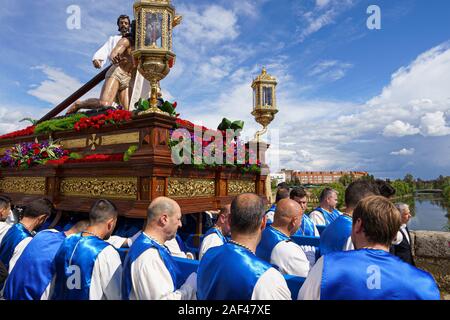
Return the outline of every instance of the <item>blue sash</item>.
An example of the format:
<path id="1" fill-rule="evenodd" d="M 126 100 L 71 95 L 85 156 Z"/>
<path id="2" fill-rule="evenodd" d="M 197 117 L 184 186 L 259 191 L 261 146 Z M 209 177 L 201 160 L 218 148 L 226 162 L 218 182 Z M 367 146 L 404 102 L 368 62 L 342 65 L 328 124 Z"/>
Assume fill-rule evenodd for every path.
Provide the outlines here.
<path id="1" fill-rule="evenodd" d="M 48 230 L 44 230 L 36 235 L 27 246 L 15 265 L 6 282 L 4 292 L 4 296 L 6 300 L 40 300 L 45 290 L 51 282 L 55 271 L 53 261 L 58 250 L 66 237 L 64 232 L 55 232 Z"/>
<path id="2" fill-rule="evenodd" d="M 302 222 L 300 227 L 298 231 L 293 235 L 298 236 L 307 236 L 316 237 L 315 230 L 315 225 L 313 221 L 311 220 L 307 214 L 303 214 L 302 218 Z"/>
<path id="3" fill-rule="evenodd" d="M 325 225 L 328 225 L 335 220 L 340 216 L 340 212 L 336 209 L 333 209 L 333 211 L 331 213 L 327 211 L 320 207 L 318 207 L 313 210 L 314 211 L 318 211 L 322 213 L 326 222 Z"/>
<path id="4" fill-rule="evenodd" d="M 285 241 L 289 241 L 291 239 L 279 231 L 275 229 L 271 226 L 266 227 L 262 233 L 261 240 L 257 247 L 256 251 L 256 255 L 260 258 L 270 263 L 272 251 L 279 242 Z"/>
<path id="5" fill-rule="evenodd" d="M 132 282 L 131 267 L 133 262 L 142 254 L 149 249 L 154 248 L 158 250 L 159 254 L 170 274 L 173 282 L 174 289 L 176 290 L 180 288 L 183 283 L 181 283 L 182 278 L 178 276 L 178 271 L 177 266 L 172 257 L 169 250 L 165 247 L 161 245 L 143 233 L 135 240 L 130 249 L 123 265 L 122 288 L 122 299 L 128 300 L 132 289 Z"/>
<path id="6" fill-rule="evenodd" d="M 204 236 L 203 240 L 208 236 L 214 233 L 219 237 L 224 244 L 228 242 L 227 238 L 220 232 L 220 230 L 214 227 L 213 227 L 209 229 Z"/>
<path id="7" fill-rule="evenodd" d="M 254 255 L 246 249 L 230 242 L 218 247 L 214 247 L 208 250 L 201 260 L 199 265 L 197 282 L 198 284 L 197 296 L 198 300 L 251 300 L 254 288 L 258 280 L 272 265 Z"/>
<path id="8" fill-rule="evenodd" d="M 20 223 L 19 223 L 12 226 L 7 232 L 3 238 L 0 247 L 0 261 L 4 264 L 7 269 L 9 269 L 9 263 L 14 253 L 15 248 L 20 242 L 28 237 L 32 237 L 32 234 Z"/>
<path id="9" fill-rule="evenodd" d="M 435 282 L 430 274 L 416 268 L 396 257 L 382 250 L 362 249 L 352 251 L 331 253 L 323 257 L 324 261 L 320 296 L 322 300 L 423 300 L 440 300 L 440 295 L 439 290 Z"/>
<path id="10" fill-rule="evenodd" d="M 98 256 L 109 244 L 100 238 L 93 236 L 82 237 L 81 233 L 66 238 L 56 255 L 55 260 L 55 269 L 56 275 L 55 286 L 52 300 L 89 300 L 89 294 L 93 270 L 95 262 Z M 69 288 L 68 285 L 73 283 L 79 270 L 81 280 L 81 284 L 79 288 Z"/>
<path id="11" fill-rule="evenodd" d="M 322 255 L 337 251 L 343 251 L 343 248 L 351 234 L 352 228 L 352 218 L 345 215 L 340 216 L 328 226 L 323 232 L 321 236 L 320 245 L 320 251 Z"/>

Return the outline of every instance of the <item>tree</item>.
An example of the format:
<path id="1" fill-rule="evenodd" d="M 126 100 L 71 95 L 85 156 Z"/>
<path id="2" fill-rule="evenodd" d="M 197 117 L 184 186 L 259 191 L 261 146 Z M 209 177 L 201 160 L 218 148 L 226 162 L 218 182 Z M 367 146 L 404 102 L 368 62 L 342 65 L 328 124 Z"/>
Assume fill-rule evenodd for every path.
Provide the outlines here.
<path id="1" fill-rule="evenodd" d="M 412 174 L 408 173 L 409 174 L 406 174 L 403 180 L 405 182 L 411 185 L 414 183 L 414 178 Z"/>

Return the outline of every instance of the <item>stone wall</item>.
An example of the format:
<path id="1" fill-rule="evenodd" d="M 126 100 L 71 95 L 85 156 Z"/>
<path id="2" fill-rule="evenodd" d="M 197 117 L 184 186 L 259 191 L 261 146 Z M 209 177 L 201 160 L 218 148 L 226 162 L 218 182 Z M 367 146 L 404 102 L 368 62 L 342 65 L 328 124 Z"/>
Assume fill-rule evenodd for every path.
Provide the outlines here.
<path id="1" fill-rule="evenodd" d="M 442 298 L 446 300 L 450 300 L 450 232 L 420 231 L 411 231 L 411 237 L 412 249 L 415 261 L 417 267 L 431 273 L 437 282 L 441 291 Z"/>

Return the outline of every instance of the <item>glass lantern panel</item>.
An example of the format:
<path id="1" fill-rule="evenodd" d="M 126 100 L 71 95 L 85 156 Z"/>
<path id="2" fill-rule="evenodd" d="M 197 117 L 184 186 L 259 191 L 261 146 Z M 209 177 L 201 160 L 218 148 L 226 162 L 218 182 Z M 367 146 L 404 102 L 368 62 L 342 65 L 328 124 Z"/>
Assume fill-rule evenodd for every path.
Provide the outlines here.
<path id="1" fill-rule="evenodd" d="M 256 100 L 256 107 L 260 106 L 261 104 L 261 95 L 260 88 L 258 85 L 257 89 Z"/>
<path id="2" fill-rule="evenodd" d="M 266 106 L 272 106 L 273 104 L 273 99 L 272 88 L 270 87 L 263 87 L 263 105 Z"/>
<path id="3" fill-rule="evenodd" d="M 152 46 L 162 48 L 162 33 L 163 21 L 163 17 L 162 13 L 147 13 L 146 17 L 145 32 L 145 46 L 149 47 Z"/>
<path id="4" fill-rule="evenodd" d="M 167 47 L 169 51 L 172 51 L 172 19 L 171 14 L 168 14 L 168 40 Z"/>
<path id="5" fill-rule="evenodd" d="M 137 15 L 136 22 L 136 26 L 135 30 L 136 34 L 135 33 L 136 44 L 136 48 L 140 48 L 141 46 L 141 21 L 142 11 L 139 11 Z"/>

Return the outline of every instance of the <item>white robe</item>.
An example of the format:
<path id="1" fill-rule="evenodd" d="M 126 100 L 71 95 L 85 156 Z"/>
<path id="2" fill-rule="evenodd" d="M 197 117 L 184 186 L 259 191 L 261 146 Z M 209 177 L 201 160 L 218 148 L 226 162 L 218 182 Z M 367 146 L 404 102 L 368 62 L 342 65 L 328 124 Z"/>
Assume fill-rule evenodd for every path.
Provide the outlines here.
<path id="1" fill-rule="evenodd" d="M 274 268 L 269 268 L 258 280 L 253 290 L 251 300 L 292 300 L 290 291 L 287 285 L 286 281 L 280 272 Z"/>
<path id="2" fill-rule="evenodd" d="M 169 250 L 172 256 L 182 258 L 188 258 L 186 253 L 182 251 L 175 237 L 171 240 L 169 240 L 164 243 L 164 244 Z"/>
<path id="3" fill-rule="evenodd" d="M 320 300 L 320 290 L 322 278 L 323 268 L 323 257 L 320 257 L 314 266 L 310 271 L 308 276 L 305 281 L 298 293 L 298 300 Z"/>
<path id="4" fill-rule="evenodd" d="M 197 280 L 196 273 L 191 274 L 183 285 L 177 290 L 175 290 L 171 276 L 156 248 L 150 248 L 140 255 L 131 265 L 131 276 L 132 286 L 129 298 L 132 300 L 196 300 Z"/>
<path id="5" fill-rule="evenodd" d="M 101 60 L 101 67 L 102 69 L 105 65 L 107 61 L 111 62 L 109 58 L 112 51 L 115 47 L 122 37 L 121 35 L 116 35 L 114 36 L 110 36 L 106 43 L 94 54 L 94 55 L 92 59 L 93 61 L 96 60 Z"/>
<path id="6" fill-rule="evenodd" d="M 211 234 L 204 238 L 201 244 L 201 246 L 199 252 L 199 259 L 201 260 L 204 254 L 211 248 L 220 246 L 224 244 L 224 243 L 220 237 L 215 233 L 211 233 Z"/>
<path id="7" fill-rule="evenodd" d="M 314 222 L 315 225 L 325 225 L 326 223 L 325 219 L 323 215 L 320 211 L 315 210 L 309 214 L 310 219 Z"/>
<path id="8" fill-rule="evenodd" d="M 279 269 L 279 271 L 283 274 L 293 275 L 301 277 L 307 277 L 310 269 L 310 263 L 306 255 L 300 246 L 295 243 L 291 241 L 281 241 L 273 248 L 270 259 L 270 263 L 276 265 Z"/>
<path id="9" fill-rule="evenodd" d="M 3 238 L 11 227 L 11 225 L 6 222 L 0 222 L 0 245 Z"/>

